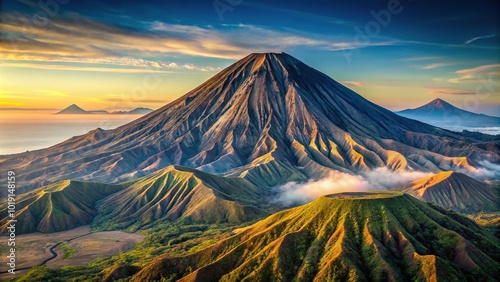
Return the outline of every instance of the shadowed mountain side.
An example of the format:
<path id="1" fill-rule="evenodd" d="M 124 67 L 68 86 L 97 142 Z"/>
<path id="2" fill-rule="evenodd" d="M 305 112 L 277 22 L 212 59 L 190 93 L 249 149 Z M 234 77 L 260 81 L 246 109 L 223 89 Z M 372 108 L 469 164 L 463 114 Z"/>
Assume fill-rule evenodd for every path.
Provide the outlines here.
<path id="1" fill-rule="evenodd" d="M 500 199 L 498 196 L 499 191 L 487 184 L 476 180 L 461 173 L 455 173 L 450 171 L 440 173 L 417 180 L 407 185 L 395 189 L 409 194 L 418 199 L 438 205 L 444 208 L 466 213 L 476 213 L 483 212 L 500 211 Z"/>
<path id="2" fill-rule="evenodd" d="M 330 169 L 356 171 L 384 166 L 394 169 L 417 169 L 436 172 L 460 168 L 468 169 L 470 165 L 477 166 L 470 159 L 486 159 L 492 162 L 500 162 L 500 142 L 479 136 L 467 138 L 463 135 L 405 118 L 370 102 L 326 75 L 283 53 L 250 54 L 225 69 L 182 97 L 155 111 L 130 123 L 113 130 L 95 130 L 46 149 L 16 155 L 0 157 L 0 166 L 24 171 L 18 177 L 23 183 L 22 192 L 63 179 L 74 179 L 104 182 L 120 182 L 149 174 L 173 164 L 191 167 L 226 176 L 244 176 L 253 182 L 272 186 L 293 180 L 324 176 Z"/>
<path id="3" fill-rule="evenodd" d="M 236 223 L 252 220 L 264 216 L 265 212 L 258 208 L 259 193 L 253 185 L 242 179 L 233 179 L 221 177 L 188 168 L 172 166 L 137 180 L 129 187 L 107 198 L 99 208 L 99 215 L 93 223 L 94 227 L 105 229 L 127 228 L 132 225 L 139 227 L 149 226 L 157 220 L 166 220 L 173 221 L 181 218 L 186 222 L 209 223 L 219 223 L 223 222 Z"/>
<path id="4" fill-rule="evenodd" d="M 83 225 L 89 224 L 97 214 L 95 206 L 97 201 L 124 188 L 124 185 L 115 185 L 98 183 L 74 181 L 66 180 L 44 187 L 23 195 L 19 196 L 16 202 L 16 234 L 21 234 L 34 232 L 51 233 L 71 229 Z M 8 218 L 7 208 L 4 204 L 1 208 L 0 214 L 3 222 L 7 222 Z M 0 230 L 3 234 L 9 223 L 5 223 Z"/>
<path id="5" fill-rule="evenodd" d="M 494 281 L 499 274 L 500 242 L 467 218 L 420 201 L 402 193 L 345 193 L 320 198 L 309 204 L 275 214 L 249 227 L 235 232 L 234 236 L 195 253 L 181 257 L 160 256 L 133 277 L 131 281 L 160 281 L 162 277 L 182 281 L 410 281 Z"/>

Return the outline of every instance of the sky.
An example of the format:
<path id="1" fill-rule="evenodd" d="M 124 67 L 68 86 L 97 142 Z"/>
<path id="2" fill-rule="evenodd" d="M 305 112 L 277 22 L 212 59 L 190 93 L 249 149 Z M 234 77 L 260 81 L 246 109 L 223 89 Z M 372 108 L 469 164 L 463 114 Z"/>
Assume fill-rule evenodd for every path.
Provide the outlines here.
<path id="1" fill-rule="evenodd" d="M 499 1 L 445 1 L 387 0 L 356 1 L 338 0 L 323 1 L 181 0 L 144 1 L 4 0 L 0 2 L 0 109 L 15 108 L 49 108 L 60 109 L 74 103 L 85 109 L 126 110 L 141 106 L 156 109 L 188 92 L 221 70 L 247 55 L 256 52 L 285 52 L 337 80 L 373 102 L 392 110 L 417 107 L 439 97 L 466 110 L 500 116 L 500 56 Z"/>

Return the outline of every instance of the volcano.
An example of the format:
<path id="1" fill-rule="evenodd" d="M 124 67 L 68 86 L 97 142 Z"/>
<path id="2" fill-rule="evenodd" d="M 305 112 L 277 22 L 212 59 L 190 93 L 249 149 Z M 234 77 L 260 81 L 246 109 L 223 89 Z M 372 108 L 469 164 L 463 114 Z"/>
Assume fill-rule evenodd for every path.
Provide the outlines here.
<path id="1" fill-rule="evenodd" d="M 465 127 L 479 128 L 486 127 L 500 127 L 500 117 L 488 116 L 489 115 L 475 113 L 458 108 L 443 100 L 438 98 L 420 107 L 413 109 L 408 109 L 401 111 L 395 113 L 405 117 L 414 119 L 437 126 L 454 127 L 460 126 Z"/>
<path id="2" fill-rule="evenodd" d="M 130 123 L 113 130 L 97 129 L 46 149 L 8 156 L 0 156 L 1 167 L 22 171 L 17 179 L 24 184 L 19 190 L 24 191 L 66 179 L 106 182 L 118 182 L 143 176 L 171 165 L 181 165 L 229 177 L 241 177 L 261 187 L 267 187 L 286 182 L 324 176 L 332 169 L 345 172 L 354 172 L 384 166 L 394 170 L 408 169 L 438 172 L 443 170 L 466 169 L 478 165 L 473 159 L 486 159 L 492 162 L 500 162 L 499 142 L 483 136 L 469 137 L 399 116 L 371 102 L 327 76 L 285 53 L 262 53 L 250 55 L 228 67 L 185 95 L 163 107 Z"/>
<path id="3" fill-rule="evenodd" d="M 57 114 L 92 114 L 92 113 L 81 108 L 75 104 L 72 104 L 66 108 L 56 113 Z"/>
<path id="4" fill-rule="evenodd" d="M 131 281 L 159 281 L 165 278 L 178 281 L 494 281 L 499 274 L 499 246 L 496 238 L 467 218 L 428 204 L 402 193 L 366 193 L 345 193 L 325 196 L 303 206 L 277 213 L 246 228 L 234 231 L 233 236 L 192 254 L 180 257 L 165 255 L 158 257 L 134 276 Z"/>

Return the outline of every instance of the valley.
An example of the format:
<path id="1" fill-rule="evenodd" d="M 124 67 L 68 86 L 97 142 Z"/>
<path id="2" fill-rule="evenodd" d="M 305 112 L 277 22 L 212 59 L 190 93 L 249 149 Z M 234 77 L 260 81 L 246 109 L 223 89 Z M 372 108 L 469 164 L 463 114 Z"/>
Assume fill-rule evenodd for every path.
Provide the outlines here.
<path id="1" fill-rule="evenodd" d="M 137 243 L 141 241 L 144 237 L 141 235 L 122 232 L 118 231 L 104 232 L 91 232 L 90 225 L 82 226 L 66 231 L 49 233 L 45 234 L 39 233 L 33 233 L 17 236 L 18 243 L 16 249 L 18 256 L 16 263 L 16 277 L 26 272 L 32 267 L 41 265 L 53 268 L 58 269 L 64 266 L 75 266 L 85 264 L 90 262 L 97 258 L 101 258 L 128 251 Z M 75 250 L 73 255 L 64 259 L 64 251 L 60 244 L 66 244 L 71 248 Z M 5 236 L 0 236 L 0 251 L 4 252 L 7 245 L 5 242 Z M 0 273 L 0 279 L 4 281 L 12 277 L 11 273 Z M 5 262 L 4 257 L 1 262 Z"/>

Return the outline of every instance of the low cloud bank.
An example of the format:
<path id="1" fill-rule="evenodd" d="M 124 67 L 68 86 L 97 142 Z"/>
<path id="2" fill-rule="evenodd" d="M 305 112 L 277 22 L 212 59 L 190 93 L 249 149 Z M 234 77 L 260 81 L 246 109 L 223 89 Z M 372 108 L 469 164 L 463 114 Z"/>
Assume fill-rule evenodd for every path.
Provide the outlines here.
<path id="1" fill-rule="evenodd" d="M 458 171 L 478 180 L 482 180 L 496 178 L 500 178 L 500 165 L 492 163 L 488 161 L 484 160 L 481 160 L 477 162 L 483 167 L 479 168 L 474 168 L 467 170 L 462 170 Z"/>
<path id="2" fill-rule="evenodd" d="M 386 190 L 407 184 L 417 179 L 432 175 L 432 173 L 419 172 L 415 171 L 393 171 L 383 167 L 363 173 L 360 175 L 354 175 L 342 172 L 332 171 L 329 176 L 319 180 L 313 180 L 303 183 L 292 182 L 276 187 L 277 194 L 272 202 L 286 207 L 303 204 L 311 201 L 321 196 L 331 194 L 343 192 L 357 192 L 373 190 Z"/>

